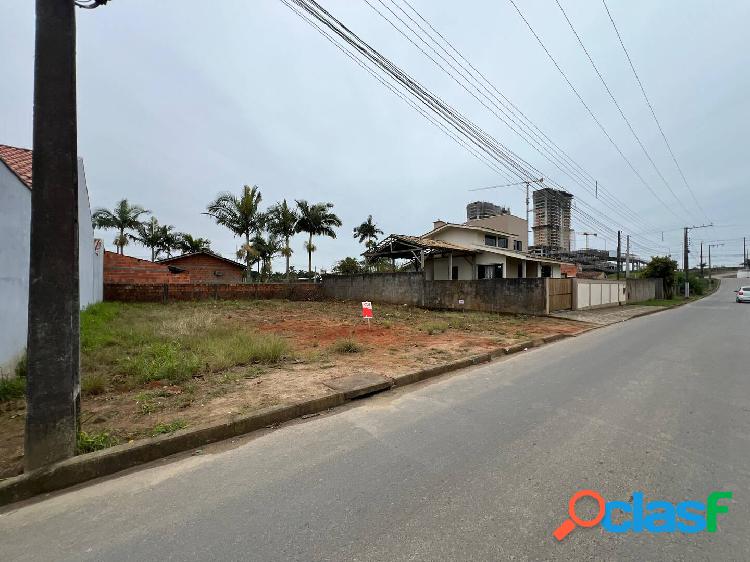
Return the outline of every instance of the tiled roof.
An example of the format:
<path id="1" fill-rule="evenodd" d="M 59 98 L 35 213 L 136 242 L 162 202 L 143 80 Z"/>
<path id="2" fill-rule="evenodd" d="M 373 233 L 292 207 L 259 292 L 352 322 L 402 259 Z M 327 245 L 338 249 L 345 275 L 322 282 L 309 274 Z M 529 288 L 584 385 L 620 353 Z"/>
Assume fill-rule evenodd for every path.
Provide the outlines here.
<path id="1" fill-rule="evenodd" d="M 31 150 L 14 147 L 0 144 L 0 159 L 30 190 L 32 186 L 32 152 Z"/>

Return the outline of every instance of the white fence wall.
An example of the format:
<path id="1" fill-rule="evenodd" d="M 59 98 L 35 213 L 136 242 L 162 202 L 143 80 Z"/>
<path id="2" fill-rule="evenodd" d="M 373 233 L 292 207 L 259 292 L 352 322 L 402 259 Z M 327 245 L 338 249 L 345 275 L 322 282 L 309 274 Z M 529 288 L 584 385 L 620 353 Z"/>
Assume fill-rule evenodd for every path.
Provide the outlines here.
<path id="1" fill-rule="evenodd" d="M 580 279 L 577 278 L 573 280 L 573 301 L 572 306 L 573 310 L 578 310 L 603 307 L 618 306 L 626 302 L 626 281 L 608 280 Z"/>

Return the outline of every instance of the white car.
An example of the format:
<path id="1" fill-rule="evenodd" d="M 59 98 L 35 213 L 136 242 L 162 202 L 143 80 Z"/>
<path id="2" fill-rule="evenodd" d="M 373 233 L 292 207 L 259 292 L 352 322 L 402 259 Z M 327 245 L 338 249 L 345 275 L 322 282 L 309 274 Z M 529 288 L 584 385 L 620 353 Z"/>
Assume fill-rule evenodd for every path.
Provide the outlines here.
<path id="1" fill-rule="evenodd" d="M 736 293 L 736 303 L 746 302 L 750 302 L 750 286 L 744 286 L 739 288 L 735 291 Z"/>

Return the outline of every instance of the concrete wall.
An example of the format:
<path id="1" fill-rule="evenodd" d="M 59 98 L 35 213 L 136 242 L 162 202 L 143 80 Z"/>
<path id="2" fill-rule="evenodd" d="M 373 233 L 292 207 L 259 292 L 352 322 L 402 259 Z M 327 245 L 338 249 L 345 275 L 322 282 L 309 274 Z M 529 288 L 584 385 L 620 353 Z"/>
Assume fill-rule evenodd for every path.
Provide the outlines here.
<path id="1" fill-rule="evenodd" d="M 640 302 L 653 299 L 660 299 L 664 298 L 663 285 L 662 279 L 657 279 L 627 279 L 626 283 L 627 287 L 627 302 Z"/>
<path id="2" fill-rule="evenodd" d="M 369 301 L 380 303 L 405 304 L 429 308 L 536 314 L 544 314 L 546 307 L 545 279 L 493 279 L 452 281 L 448 280 L 425 280 L 420 273 L 389 273 L 382 274 L 324 277 L 322 284 L 324 297 L 338 300 Z"/>
<path id="3" fill-rule="evenodd" d="M 576 310 L 614 306 L 625 304 L 626 300 L 626 282 L 614 280 L 597 280 L 576 278 L 572 280 L 573 284 L 572 294 L 573 298 L 572 309 Z"/>
<path id="4" fill-rule="evenodd" d="M 0 376 L 6 376 L 12 373 L 17 362 L 24 352 L 27 340 L 31 203 L 31 191 L 0 161 Z M 90 209 L 83 162 L 79 159 L 78 211 L 79 215 L 79 276 L 81 309 L 101 299 L 102 291 L 101 278 L 101 266 L 102 252 L 97 253 L 94 240 Z"/>

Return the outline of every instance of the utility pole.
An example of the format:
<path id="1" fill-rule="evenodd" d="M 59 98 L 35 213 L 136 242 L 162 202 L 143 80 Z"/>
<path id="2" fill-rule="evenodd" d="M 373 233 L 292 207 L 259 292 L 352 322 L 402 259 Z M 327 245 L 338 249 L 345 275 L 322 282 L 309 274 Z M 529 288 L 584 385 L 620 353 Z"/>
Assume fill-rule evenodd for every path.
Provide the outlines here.
<path id="1" fill-rule="evenodd" d="M 630 257 L 630 250 L 629 252 L 630 246 L 630 235 L 626 235 L 626 247 L 625 270 L 625 278 L 627 279 L 629 275 Z"/>
<path id="2" fill-rule="evenodd" d="M 711 248 L 714 247 L 719 247 L 724 245 L 723 243 L 721 244 L 708 244 L 708 269 L 710 285 L 712 282 L 712 271 L 711 252 Z"/>
<path id="3" fill-rule="evenodd" d="M 531 232 L 530 213 L 530 183 L 543 183 L 544 178 L 540 178 L 539 180 L 525 181 L 526 195 L 525 201 L 526 205 L 527 236 L 527 252 L 530 245 L 529 241 Z"/>
<path id="4" fill-rule="evenodd" d="M 616 277 L 619 281 L 620 278 L 621 268 L 621 231 L 618 230 L 617 247 L 617 270 Z"/>
<path id="5" fill-rule="evenodd" d="M 26 472 L 75 455 L 80 412 L 79 343 L 79 274 L 78 173 L 76 93 L 76 42 L 75 7 L 96 8 L 109 0 L 36 0 L 32 176 L 29 293 L 27 355 L 28 361 L 24 467 Z"/>
<path id="6" fill-rule="evenodd" d="M 743 237 L 743 268 L 750 268 L 750 263 L 748 263 L 748 257 L 746 247 L 746 237 Z"/>
<path id="7" fill-rule="evenodd" d="M 76 449 L 80 389 L 79 378 L 79 302 L 77 133 L 75 47 L 75 3 L 70 0 L 37 0 L 34 79 L 33 146 L 32 174 L 33 178 L 31 224 L 29 301 L 27 352 L 28 356 L 27 405 L 24 464 L 27 471 L 73 456 Z"/>
<path id="8" fill-rule="evenodd" d="M 684 284 L 684 297 L 689 299 L 689 261 L 688 257 L 689 251 L 689 231 L 693 229 L 705 228 L 713 226 L 713 223 L 709 224 L 689 226 L 684 227 L 684 240 L 683 249 L 684 253 L 683 258 L 683 264 L 685 277 Z"/>
<path id="9" fill-rule="evenodd" d="M 702 279 L 704 276 L 704 272 L 703 251 L 703 241 L 701 241 L 700 250 L 700 275 Z M 709 251 L 710 253 L 710 249 L 709 247 Z"/>

